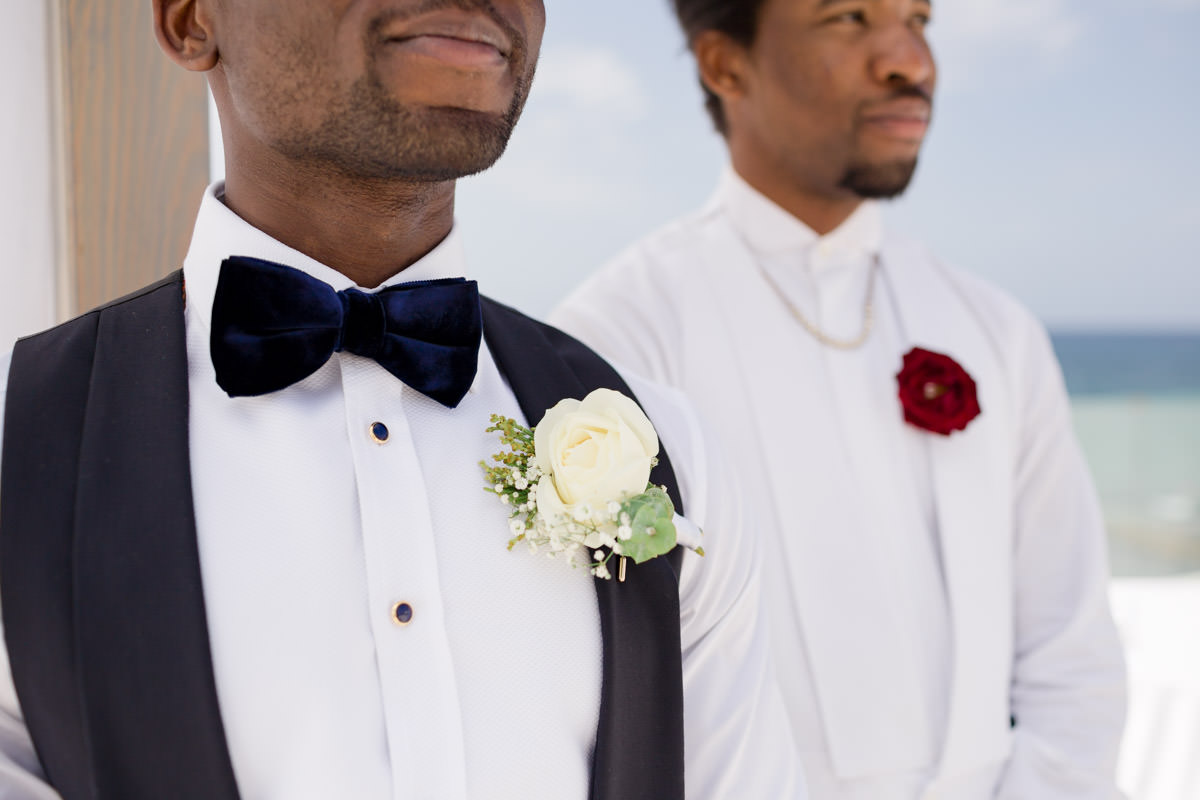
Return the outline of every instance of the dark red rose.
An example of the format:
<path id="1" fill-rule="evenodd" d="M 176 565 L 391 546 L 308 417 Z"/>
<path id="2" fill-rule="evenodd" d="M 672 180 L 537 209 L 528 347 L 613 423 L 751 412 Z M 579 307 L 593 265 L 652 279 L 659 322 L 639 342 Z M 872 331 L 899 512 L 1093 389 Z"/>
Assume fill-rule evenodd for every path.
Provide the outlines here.
<path id="1" fill-rule="evenodd" d="M 906 422 L 919 428 L 943 435 L 962 430 L 981 413 L 974 380 L 958 363 L 948 356 L 919 348 L 913 348 L 904 357 L 902 371 L 897 375 L 898 391 Z"/>

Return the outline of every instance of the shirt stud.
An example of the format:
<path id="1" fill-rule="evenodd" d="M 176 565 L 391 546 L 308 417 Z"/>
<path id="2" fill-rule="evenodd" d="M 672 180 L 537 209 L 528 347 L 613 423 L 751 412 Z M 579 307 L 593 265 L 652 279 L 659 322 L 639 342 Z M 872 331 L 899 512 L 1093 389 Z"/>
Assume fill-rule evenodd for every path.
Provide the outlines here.
<path id="1" fill-rule="evenodd" d="M 390 434 L 386 425 L 381 422 L 373 422 L 369 429 L 370 434 L 375 443 L 382 445 L 388 441 Z"/>
<path id="2" fill-rule="evenodd" d="M 414 613 L 412 605 L 406 602 L 401 601 L 396 603 L 392 608 L 392 618 L 394 623 L 398 626 L 403 627 L 409 625 L 413 619 Z"/>

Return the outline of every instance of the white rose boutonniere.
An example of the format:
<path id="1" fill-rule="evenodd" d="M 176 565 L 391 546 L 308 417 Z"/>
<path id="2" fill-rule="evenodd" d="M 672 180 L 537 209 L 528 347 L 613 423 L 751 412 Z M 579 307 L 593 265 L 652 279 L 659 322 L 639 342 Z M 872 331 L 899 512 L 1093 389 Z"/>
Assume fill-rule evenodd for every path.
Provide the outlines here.
<path id="1" fill-rule="evenodd" d="M 489 490 L 510 508 L 511 548 L 521 541 L 552 556 L 565 555 L 574 566 L 587 565 L 596 577 L 612 578 L 609 563 L 614 556 L 620 557 L 620 574 L 623 581 L 626 558 L 639 564 L 670 551 L 677 545 L 673 505 L 664 488 L 650 485 L 650 473 L 657 460 L 659 441 L 652 424 L 633 400 L 617 392 L 600 388 L 581 400 L 566 399 L 553 406 L 532 430 L 508 418 L 493 415 L 488 432 L 498 432 L 508 449 L 493 456 L 494 464 L 483 463 Z"/>

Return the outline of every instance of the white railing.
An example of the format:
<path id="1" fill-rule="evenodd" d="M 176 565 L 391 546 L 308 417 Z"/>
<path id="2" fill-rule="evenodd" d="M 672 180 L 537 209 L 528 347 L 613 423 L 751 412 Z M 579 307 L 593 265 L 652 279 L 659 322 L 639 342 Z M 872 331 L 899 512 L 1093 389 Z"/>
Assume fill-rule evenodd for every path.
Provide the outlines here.
<path id="1" fill-rule="evenodd" d="M 1126 648 L 1130 679 L 1130 707 L 1118 773 L 1119 783 L 1131 800 L 1200 800 L 1200 573 L 1180 577 L 1114 579 L 1111 591 L 1114 614 Z"/>

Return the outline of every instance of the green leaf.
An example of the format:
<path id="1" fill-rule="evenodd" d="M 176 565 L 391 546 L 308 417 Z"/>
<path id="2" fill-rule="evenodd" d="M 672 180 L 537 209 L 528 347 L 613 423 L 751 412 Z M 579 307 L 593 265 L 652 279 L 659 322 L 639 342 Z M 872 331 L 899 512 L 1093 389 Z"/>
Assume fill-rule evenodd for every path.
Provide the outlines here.
<path id="1" fill-rule="evenodd" d="M 632 538 L 620 542 L 622 554 L 632 559 L 639 564 L 669 552 L 676 546 L 676 532 L 673 521 L 674 507 L 668 495 L 658 487 L 650 487 L 643 493 L 627 500 L 622 506 L 623 512 L 629 515 Z"/>

